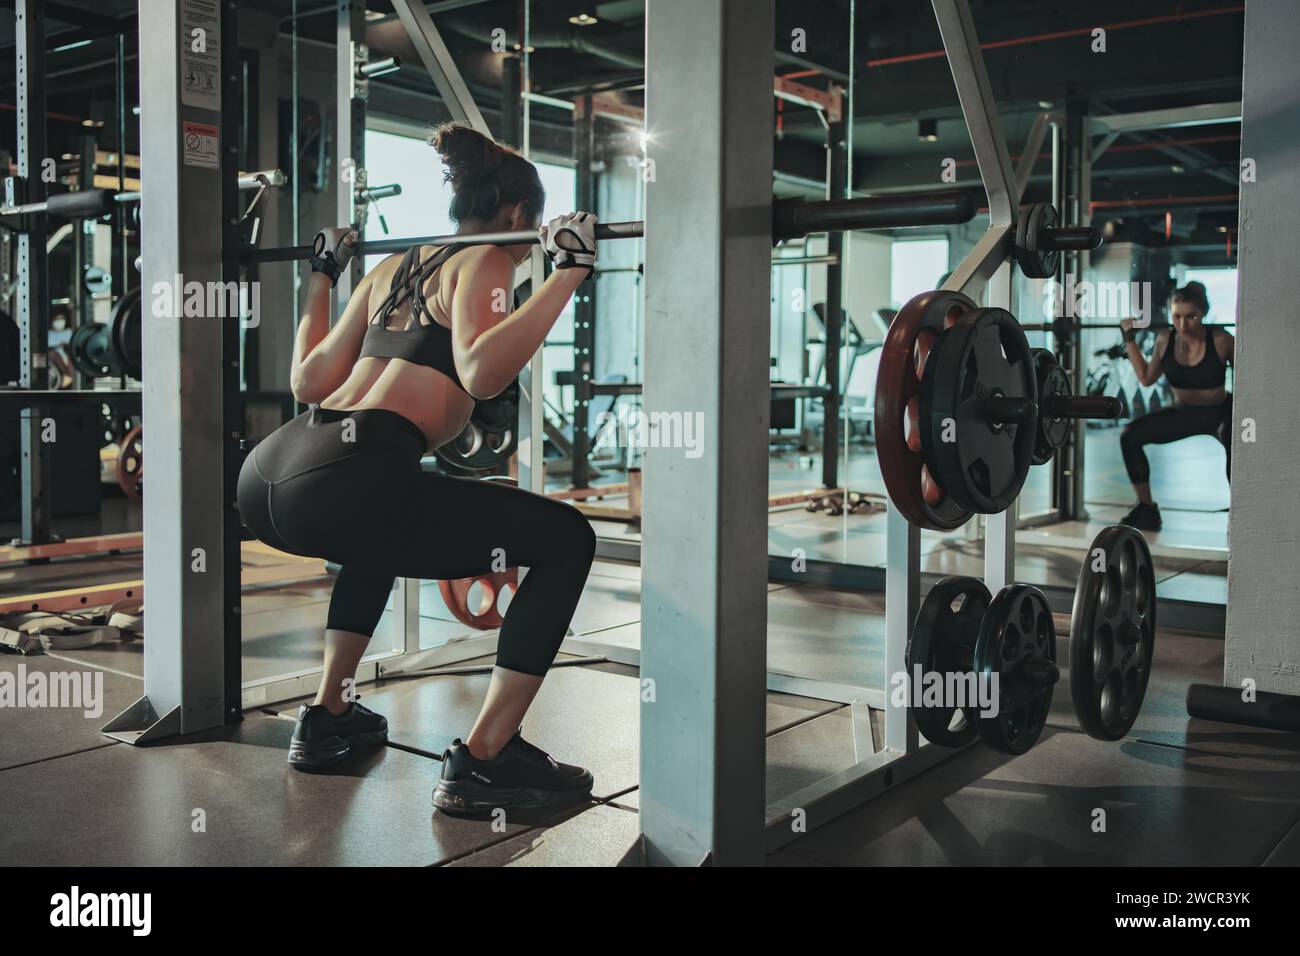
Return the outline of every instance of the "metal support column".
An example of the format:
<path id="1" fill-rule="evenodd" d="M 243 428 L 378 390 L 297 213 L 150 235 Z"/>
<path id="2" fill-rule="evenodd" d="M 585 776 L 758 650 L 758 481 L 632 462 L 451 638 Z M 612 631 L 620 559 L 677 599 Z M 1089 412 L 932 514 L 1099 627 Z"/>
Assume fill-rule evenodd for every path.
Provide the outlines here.
<path id="1" fill-rule="evenodd" d="M 659 0 L 647 6 L 647 122 L 657 174 L 647 191 L 645 273 L 675 275 L 675 280 L 646 286 L 645 412 L 702 416 L 704 454 L 689 458 L 682 447 L 649 448 L 645 455 L 640 747 L 641 823 L 647 863 L 742 865 L 762 863 L 765 808 L 766 534 L 769 336 L 753 319 L 770 314 L 772 153 L 753 144 L 771 142 L 774 133 L 771 97 L 775 39 L 774 0 Z"/>
<path id="2" fill-rule="evenodd" d="M 523 105 L 520 57 L 505 53 L 501 59 L 502 73 L 500 82 L 501 88 L 501 141 L 516 148 L 521 148 L 524 142 L 523 127 Z"/>
<path id="3" fill-rule="evenodd" d="M 86 288 L 86 270 L 94 264 L 94 242 L 96 223 L 95 219 L 74 220 L 72 287 L 70 291 L 69 327 L 74 328 L 88 324 L 95 320 L 95 303 L 93 297 Z M 93 189 L 96 164 L 97 141 L 93 134 L 80 136 L 78 183 L 80 189 Z M 78 372 L 78 388 L 90 388 L 92 383 Z"/>
<path id="4" fill-rule="evenodd" d="M 221 524 L 222 545 L 221 614 L 224 663 L 223 711 L 227 724 L 240 719 L 242 688 L 242 619 L 241 554 L 242 522 L 238 513 L 237 488 L 243 457 L 239 448 L 245 427 L 243 395 L 241 391 L 241 330 L 242 315 L 220 319 L 221 357 L 220 386 L 222 395 L 221 428 L 222 513 Z M 240 250 L 242 242 L 239 172 L 241 166 L 252 169 L 255 147 L 249 145 L 249 130 L 240 135 L 244 118 L 244 65 L 239 54 L 237 8 L 233 0 L 221 2 L 221 35 L 230 39 L 220 47 L 222 136 L 219 166 L 222 232 L 221 277 L 226 284 L 241 282 Z M 257 281 L 255 268 L 252 281 Z"/>
<path id="5" fill-rule="evenodd" d="M 828 255 L 834 257 L 826 271 L 826 295 L 825 362 L 827 391 L 823 401 L 822 485 L 827 488 L 838 487 L 838 472 L 841 442 L 840 419 L 843 390 L 840 354 L 847 322 L 843 306 L 843 274 L 842 265 L 846 236 L 843 231 L 833 230 L 828 235 Z M 827 200 L 849 198 L 848 171 L 847 122 L 842 115 L 827 124 Z"/>
<path id="6" fill-rule="evenodd" d="M 359 95 L 356 67 L 359 51 L 364 59 L 365 23 L 365 0 L 338 0 L 335 60 L 336 64 L 336 220 L 338 227 L 353 224 L 361 225 L 357 199 L 358 191 L 365 187 L 365 144 L 366 102 L 364 96 Z M 336 309 L 340 312 L 364 274 L 364 257 L 358 255 L 353 258 L 350 268 L 340 275 L 335 292 Z"/>
<path id="7" fill-rule="evenodd" d="M 982 260 L 980 272 L 988 276 L 986 305 L 1014 311 L 1012 266 L 1007 257 L 1016 215 L 1016 185 L 999 116 L 968 4 L 963 0 L 933 0 L 934 9 L 989 203 L 990 228 L 985 238 L 1002 253 Z M 1016 506 L 1014 502 L 1006 512 L 985 517 L 985 583 L 993 593 L 1010 582 L 1014 572 L 1014 539 Z M 959 267 L 953 279 L 965 269 Z"/>
<path id="8" fill-rule="evenodd" d="M 45 37 L 42 0 L 17 0 L 15 8 L 17 135 L 17 175 L 12 196 L 6 196 L 6 202 L 34 203 L 44 201 L 47 191 L 41 172 L 47 155 L 45 89 Z M 24 231 L 19 235 L 17 257 L 17 319 L 19 327 L 20 388 L 47 388 L 46 352 L 48 347 L 49 283 L 46 245 L 48 221 L 44 212 L 27 215 Z M 51 473 L 51 446 L 40 437 L 46 409 L 38 405 L 20 409 L 21 501 L 22 522 L 20 544 L 39 544 L 51 541 L 50 502 L 47 492 Z"/>
<path id="9" fill-rule="evenodd" d="M 422 0 L 393 0 L 393 6 L 418 55 L 454 120 L 491 136 L 485 119 L 474 101 L 464 80 Z M 521 47 L 526 47 L 526 42 L 521 42 Z"/>
<path id="10" fill-rule="evenodd" d="M 1065 146 L 1062 157 L 1060 210 L 1063 221 L 1083 226 L 1090 225 L 1090 186 L 1092 141 L 1088 133 L 1087 103 L 1078 99 L 1067 102 L 1066 128 L 1064 132 Z M 1063 521 L 1085 519 L 1087 514 L 1084 502 L 1084 449 L 1086 437 L 1086 421 L 1077 421 L 1065 446 L 1059 450 L 1053 468 L 1059 518 Z M 1083 392 L 1087 370 L 1082 341 L 1083 332 L 1077 329 L 1065 343 L 1056 342 L 1057 361 L 1070 378 L 1076 393 Z M 1069 251 L 1062 256 L 1061 279 L 1072 278 L 1076 286 L 1085 279 L 1089 252 Z M 1065 303 L 1067 310 L 1074 304 Z"/>
<path id="11" fill-rule="evenodd" d="M 239 716 L 227 711 L 231 699 L 229 655 L 239 653 L 227 569 L 238 564 L 226 552 L 233 489 L 225 487 L 229 429 L 224 426 L 231 356 L 223 351 L 227 325 L 238 317 L 187 313 L 178 283 L 207 290 L 222 279 L 222 246 L 231 214 L 224 206 L 232 196 L 222 176 L 233 177 L 237 130 L 228 126 L 221 102 L 230 95 L 227 43 L 235 47 L 234 2 L 225 0 L 216 8 L 204 0 L 154 0 L 139 25 L 141 81 L 142 169 L 148 169 L 149 185 L 142 198 L 143 285 L 152 299 L 145 304 L 143 416 L 150 428 L 149 490 L 144 500 L 144 580 L 150 635 L 144 646 L 144 696 L 103 728 L 112 738 L 134 743 L 207 730 Z M 203 49 L 196 49 L 195 31 L 202 31 Z"/>
<path id="12" fill-rule="evenodd" d="M 571 484 L 579 489 L 590 484 L 589 454 L 590 450 L 589 416 L 595 358 L 596 295 L 597 281 L 593 275 L 580 286 L 574 300 L 574 366 L 573 375 L 574 399 Z M 590 93 L 575 99 L 574 120 L 574 143 L 576 167 L 576 200 L 578 209 L 595 211 L 597 206 L 596 177 L 593 169 L 595 145 L 595 120 Z"/>

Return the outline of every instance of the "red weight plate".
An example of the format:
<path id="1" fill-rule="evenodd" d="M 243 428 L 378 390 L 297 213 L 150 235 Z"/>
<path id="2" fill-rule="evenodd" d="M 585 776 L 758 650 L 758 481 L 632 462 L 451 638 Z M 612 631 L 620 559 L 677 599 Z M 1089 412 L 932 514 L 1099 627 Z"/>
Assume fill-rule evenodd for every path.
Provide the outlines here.
<path id="1" fill-rule="evenodd" d="M 142 428 L 137 424 L 123 439 L 120 444 L 116 468 L 116 475 L 119 485 L 129 498 L 138 500 L 142 497 L 143 477 L 143 459 Z"/>
<path id="2" fill-rule="evenodd" d="M 488 630 L 498 628 L 503 624 L 503 617 L 497 606 L 501 594 L 508 589 L 513 593 L 518 587 L 518 568 L 510 568 L 503 572 L 497 572 L 460 579 L 438 581 L 440 592 L 447 607 L 459 621 L 477 629 Z M 481 597 L 470 606 L 470 592 L 476 582 L 481 586 Z"/>
<path id="3" fill-rule="evenodd" d="M 882 349 L 877 378 L 874 417 L 877 457 L 889 496 L 908 522 L 930 530 L 952 530 L 964 524 L 973 514 L 959 507 L 932 478 L 922 456 L 919 428 L 919 399 L 921 379 L 930 348 L 941 333 L 978 307 L 971 299 L 957 292 L 928 291 L 914 297 L 897 313 L 891 323 Z"/>

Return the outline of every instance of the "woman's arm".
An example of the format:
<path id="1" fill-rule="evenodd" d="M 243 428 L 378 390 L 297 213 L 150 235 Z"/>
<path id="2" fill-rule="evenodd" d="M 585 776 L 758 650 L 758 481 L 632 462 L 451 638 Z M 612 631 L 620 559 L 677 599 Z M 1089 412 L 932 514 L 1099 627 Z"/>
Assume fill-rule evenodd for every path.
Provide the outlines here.
<path id="1" fill-rule="evenodd" d="M 1168 340 L 1168 332 L 1162 332 L 1158 335 L 1151 360 L 1147 361 L 1130 333 L 1133 327 L 1131 320 L 1123 320 L 1120 325 L 1124 332 L 1126 353 L 1141 385 L 1146 386 L 1154 384 L 1163 374 L 1163 356 Z"/>
<path id="2" fill-rule="evenodd" d="M 312 273 L 308 280 L 304 311 L 296 333 L 290 377 L 291 390 L 296 400 L 305 403 L 319 402 L 332 393 L 346 380 L 359 354 L 366 326 L 371 281 L 369 274 L 359 283 L 338 322 L 331 328 L 329 322 L 332 282 L 323 273 Z"/>
<path id="3" fill-rule="evenodd" d="M 467 392 L 477 400 L 498 395 L 516 376 L 538 350 L 578 285 L 588 276 L 587 268 L 556 269 L 520 308 L 510 313 L 509 306 L 513 301 L 515 262 L 503 248 L 483 245 L 468 252 L 458 275 L 452 301 L 453 353 L 458 375 Z"/>
<path id="4" fill-rule="evenodd" d="M 1228 364 L 1235 365 L 1235 338 L 1230 334 L 1222 329 L 1218 329 L 1215 338 L 1216 347 L 1222 360 Z"/>

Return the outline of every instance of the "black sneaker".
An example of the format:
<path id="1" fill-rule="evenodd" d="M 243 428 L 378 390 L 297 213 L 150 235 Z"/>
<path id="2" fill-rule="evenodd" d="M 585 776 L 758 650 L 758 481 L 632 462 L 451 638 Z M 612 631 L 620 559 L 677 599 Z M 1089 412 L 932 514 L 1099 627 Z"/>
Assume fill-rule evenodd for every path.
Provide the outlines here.
<path id="1" fill-rule="evenodd" d="M 1148 531 L 1160 531 L 1162 523 L 1158 505 L 1140 502 L 1122 518 L 1120 523 L 1139 530 Z"/>
<path id="2" fill-rule="evenodd" d="M 559 763 L 539 748 L 527 742 L 518 732 L 498 754 L 488 760 L 479 760 L 472 755 L 467 745 L 457 738 L 444 754 L 441 775 L 433 793 L 433 804 L 441 810 L 451 814 L 472 815 L 490 812 L 496 809 L 530 809 L 565 806 L 590 800 L 593 783 L 592 774 L 581 767 Z"/>
<path id="3" fill-rule="evenodd" d="M 361 705 L 358 699 L 353 701 L 345 712 L 337 716 L 331 714 L 324 705 L 313 705 L 300 707 L 290 747 L 288 760 L 291 767 L 307 772 L 320 772 L 334 769 L 361 748 L 383 744 L 387 739 L 387 719 Z"/>

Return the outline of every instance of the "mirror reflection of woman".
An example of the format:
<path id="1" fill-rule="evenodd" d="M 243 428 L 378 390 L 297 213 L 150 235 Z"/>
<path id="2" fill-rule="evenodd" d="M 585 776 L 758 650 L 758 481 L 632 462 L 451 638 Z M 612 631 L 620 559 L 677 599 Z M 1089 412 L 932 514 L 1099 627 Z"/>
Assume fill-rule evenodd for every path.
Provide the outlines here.
<path id="1" fill-rule="evenodd" d="M 1210 307 L 1204 286 L 1201 282 L 1192 282 L 1174 291 L 1170 305 L 1171 329 L 1160 332 L 1150 362 L 1145 359 L 1136 343 L 1132 320 L 1121 322 L 1127 355 L 1143 387 L 1155 384 L 1163 374 L 1174 393 L 1174 406 L 1134 419 L 1121 433 L 1121 448 L 1127 473 L 1139 501 L 1121 521 L 1140 530 L 1158 531 L 1163 523 L 1150 487 L 1150 465 L 1144 450 L 1146 445 L 1171 443 L 1196 435 L 1213 435 L 1225 449 L 1225 471 L 1230 472 L 1232 413 L 1232 397 L 1226 388 L 1226 369 L 1234 360 L 1235 338 L 1220 327 L 1204 324 Z"/>

